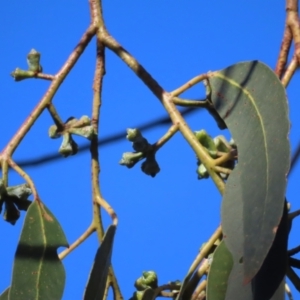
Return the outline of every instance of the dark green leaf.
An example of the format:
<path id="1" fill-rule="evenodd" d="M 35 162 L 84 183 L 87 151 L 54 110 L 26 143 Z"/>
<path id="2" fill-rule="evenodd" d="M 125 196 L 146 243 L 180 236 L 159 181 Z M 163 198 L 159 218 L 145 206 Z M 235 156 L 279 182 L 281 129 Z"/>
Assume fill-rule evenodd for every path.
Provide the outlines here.
<path id="1" fill-rule="evenodd" d="M 287 209 L 285 204 L 285 207 L 282 218 L 280 223 L 272 246 L 266 258 L 263 263 L 262 267 L 252 281 L 252 286 L 255 299 L 270 299 L 274 294 L 274 300 L 277 299 L 279 300 L 284 299 L 284 285 L 281 284 L 284 279 L 287 267 L 287 256 L 288 236 L 289 232 L 288 215 Z M 275 299 L 276 293 L 277 295 Z"/>
<path id="2" fill-rule="evenodd" d="M 17 249 L 14 262 L 12 283 L 10 288 L 9 295 L 10 300 L 38 299 L 43 300 L 59 300 L 62 298 L 65 281 L 65 270 L 57 254 L 57 247 L 69 247 L 66 238 L 60 225 L 54 216 L 44 204 L 40 202 L 34 201 L 29 207 L 25 219 L 19 243 Z"/>
<path id="3" fill-rule="evenodd" d="M 109 270 L 111 263 L 111 258 L 114 238 L 116 227 L 115 225 L 111 225 L 108 229 L 105 235 L 102 243 L 98 249 L 96 254 L 94 263 L 89 279 L 87 286 L 85 291 L 84 300 L 103 300 L 107 278 Z"/>
<path id="4" fill-rule="evenodd" d="M 0 300 L 8 300 L 9 298 L 8 299 L 9 291 L 9 286 L 0 296 Z"/>
<path id="5" fill-rule="evenodd" d="M 244 283 L 249 283 L 261 267 L 272 245 L 282 215 L 286 185 L 286 176 L 288 172 L 290 161 L 290 149 L 288 139 L 289 125 L 287 102 L 284 88 L 277 77 L 269 67 L 257 61 L 251 61 L 237 64 L 220 71 L 210 73 L 209 80 L 212 90 L 211 99 L 217 111 L 228 127 L 237 145 L 238 151 L 238 163 L 227 182 L 222 205 L 222 225 L 225 237 L 225 242 L 232 255 L 243 257 L 243 271 Z M 240 202 L 242 203 L 242 218 L 235 222 L 236 215 L 234 207 Z M 239 228 L 243 228 L 242 240 L 234 234 Z M 242 242 L 242 253 L 240 248 Z"/>
<path id="6" fill-rule="evenodd" d="M 224 300 L 226 295 L 227 286 L 227 282 L 233 265 L 233 261 L 232 256 L 225 244 L 223 240 L 219 245 L 216 249 L 213 255 L 213 260 L 209 270 L 207 286 L 206 292 L 207 294 L 207 300 Z"/>

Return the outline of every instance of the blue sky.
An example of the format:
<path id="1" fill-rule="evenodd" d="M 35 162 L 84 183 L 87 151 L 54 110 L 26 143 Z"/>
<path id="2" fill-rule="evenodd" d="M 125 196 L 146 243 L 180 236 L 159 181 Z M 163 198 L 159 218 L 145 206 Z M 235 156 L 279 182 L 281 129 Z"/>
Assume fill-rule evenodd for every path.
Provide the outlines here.
<path id="1" fill-rule="evenodd" d="M 203 242 L 208 239 L 220 222 L 220 209 L 221 197 L 211 180 L 198 181 L 196 173 L 196 157 L 178 132 L 156 155 L 161 171 L 154 179 L 142 173 L 138 164 L 130 170 L 118 164 L 123 152 L 131 151 L 131 145 L 126 139 L 126 129 L 166 115 L 163 106 L 123 62 L 111 52 L 107 51 L 100 128 L 100 139 L 124 131 L 124 139 L 100 148 L 101 176 L 101 188 L 104 196 L 118 214 L 119 224 L 114 246 L 113 263 L 125 299 L 129 298 L 134 290 L 133 284 L 143 270 L 155 270 L 158 274 L 160 284 L 183 278 Z M 109 31 L 152 75 L 167 90 L 171 91 L 196 75 L 212 70 L 217 70 L 241 61 L 259 59 L 274 69 L 284 28 L 285 12 L 284 1 L 187 1 L 154 0 L 150 1 L 106 1 L 103 6 L 106 25 Z M 77 43 L 90 22 L 88 1 L 44 1 L 31 0 L 27 1 L 1 1 L 0 35 L 1 129 L 0 148 L 4 147 L 32 110 L 49 86 L 49 82 L 38 80 L 27 80 L 16 83 L 9 75 L 16 67 L 26 69 L 26 54 L 33 48 L 42 53 L 41 62 L 45 73 L 53 74 L 57 72 Z M 59 220 L 70 244 L 90 225 L 92 213 L 91 201 L 90 152 L 83 152 L 73 157 L 61 158 L 48 164 L 25 168 L 36 184 L 41 198 Z M 91 115 L 92 83 L 95 61 L 95 41 L 92 41 L 54 98 L 54 103 L 63 120 L 71 116 Z M 66 286 L 63 299 L 81 299 L 98 244 L 95 234 L 64 260 L 67 274 Z M 45 154 L 57 152 L 61 141 L 48 139 L 48 128 L 53 124 L 50 116 L 45 111 L 14 154 L 15 161 L 35 158 Z M 15 226 L 0 221 L 0 231 L 2 236 L 0 292 L 9 285 L 14 254 L 22 226 L 24 213 Z M 290 134 L 292 149 L 296 147 L 300 134 L 298 73 L 287 89 L 292 127 Z M 221 134 L 230 137 L 228 130 L 220 132 L 212 118 L 203 110 L 186 117 L 192 130 L 206 129 L 212 137 Z M 288 182 L 287 197 L 294 209 L 299 209 L 298 188 L 299 168 L 295 169 Z M 154 128 L 142 133 L 151 142 L 155 142 L 165 133 L 168 126 Z M 197 100 L 205 95 L 202 85 L 198 85 L 183 95 Z M 290 239 L 290 247 L 298 245 L 297 233 L 300 222 L 296 220 Z M 9 179 L 10 185 L 23 183 L 22 179 L 11 171 Z M 79 146 L 85 143 L 85 139 L 75 138 Z M 105 224 L 109 225 L 110 219 L 104 215 Z M 294 300 L 300 298 L 294 291 Z"/>

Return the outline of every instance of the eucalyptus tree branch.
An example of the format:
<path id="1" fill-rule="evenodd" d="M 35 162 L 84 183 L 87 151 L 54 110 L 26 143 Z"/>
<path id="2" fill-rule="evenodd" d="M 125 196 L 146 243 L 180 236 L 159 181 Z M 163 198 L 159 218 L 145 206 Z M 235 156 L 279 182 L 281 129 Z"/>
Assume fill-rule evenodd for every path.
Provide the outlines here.
<path id="1" fill-rule="evenodd" d="M 204 147 L 198 142 L 194 134 L 188 126 L 178 110 L 172 100 L 173 97 L 178 95 L 195 84 L 207 78 L 207 74 L 202 74 L 197 76 L 181 87 L 175 90 L 171 93 L 167 93 L 158 83 L 146 70 L 143 66 L 139 64 L 137 60 L 132 56 L 115 40 L 106 32 L 102 32 L 101 38 L 105 46 L 111 50 L 125 62 L 154 94 L 160 101 L 168 112 L 173 123 L 174 124 L 178 124 L 180 131 L 195 152 L 197 156 L 205 166 L 220 192 L 223 193 L 225 188 L 224 182 L 215 171 L 211 167 L 213 164 L 213 159 L 208 154 Z"/>
<path id="2" fill-rule="evenodd" d="M 21 167 L 32 167 L 37 166 L 62 158 L 60 154 L 54 153 L 49 153 L 39 157 L 31 159 L 27 159 L 16 162 Z M 131 127 L 135 128 L 139 128 L 141 131 L 151 129 L 155 127 L 160 126 L 169 125 L 171 122 L 170 118 L 168 116 L 162 117 L 142 124 L 138 124 Z M 98 138 L 98 147 L 107 145 L 124 139 L 124 129 L 119 132 L 106 137 L 102 137 L 100 141 Z M 189 108 L 181 110 L 180 112 L 182 116 L 187 116 L 194 112 L 199 111 L 199 108 L 198 110 L 194 108 L 189 107 Z M 81 145 L 78 151 L 79 152 L 90 150 L 90 143 L 86 143 Z"/>
<path id="3" fill-rule="evenodd" d="M 93 89 L 94 93 L 93 97 L 92 120 L 92 125 L 96 134 L 92 138 L 90 149 L 92 161 L 91 169 L 92 173 L 92 183 L 93 205 L 93 222 L 97 231 L 99 241 L 101 242 L 104 237 L 104 231 L 100 207 L 103 207 L 111 217 L 114 225 L 117 225 L 118 221 L 117 216 L 113 209 L 104 199 L 101 192 L 99 178 L 100 168 L 98 148 L 99 121 L 101 104 L 102 104 L 102 87 L 103 77 L 105 74 L 105 49 L 103 44 L 99 37 L 99 33 L 103 30 L 104 24 L 102 12 L 102 0 L 89 0 L 90 8 L 91 20 L 94 25 L 97 26 L 97 51 L 96 66 L 94 78 Z M 109 287 L 111 286 L 113 290 L 114 300 L 122 300 L 123 298 L 115 275 L 111 264 L 109 270 L 104 295 L 107 295 Z"/>
<path id="4" fill-rule="evenodd" d="M 61 69 L 54 77 L 52 81 L 50 86 L 45 94 L 37 105 L 13 137 L 9 142 L 0 155 L 6 155 L 11 156 L 37 119 L 43 111 L 52 100 L 55 94 L 63 81 L 69 73 L 77 61 L 96 32 L 96 26 L 91 25 L 86 31 L 77 45 Z"/>

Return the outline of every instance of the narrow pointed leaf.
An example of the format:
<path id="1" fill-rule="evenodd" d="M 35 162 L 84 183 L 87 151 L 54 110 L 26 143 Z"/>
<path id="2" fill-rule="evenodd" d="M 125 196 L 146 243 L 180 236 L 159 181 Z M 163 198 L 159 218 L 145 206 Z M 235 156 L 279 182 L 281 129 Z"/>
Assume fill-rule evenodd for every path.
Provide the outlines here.
<path id="1" fill-rule="evenodd" d="M 37 299 L 44 300 L 59 300 L 62 298 L 65 281 L 65 270 L 57 254 L 57 247 L 69 247 L 63 231 L 60 225 L 54 216 L 44 204 L 40 202 L 34 201 L 29 207 L 25 219 L 21 235 L 15 256 L 12 281 L 9 293 L 9 300 L 21 300 L 28 299 L 33 300 Z"/>
<path id="2" fill-rule="evenodd" d="M 94 263 L 89 279 L 87 286 L 85 291 L 84 300 L 103 300 L 104 293 L 110 265 L 111 265 L 111 258 L 114 238 L 116 227 L 115 225 L 111 225 L 108 229 L 105 235 L 102 243 L 98 249 L 96 254 Z"/>
<path id="3" fill-rule="evenodd" d="M 225 243 L 233 255 L 242 255 L 237 251 L 240 249 L 238 244 L 243 243 L 243 270 L 244 283 L 250 282 L 260 268 L 273 242 L 283 211 L 286 186 L 286 177 L 290 163 L 290 149 L 288 139 L 289 125 L 287 101 L 284 88 L 278 78 L 269 67 L 259 61 L 253 61 L 236 64 L 220 71 L 210 73 L 209 80 L 212 90 L 211 99 L 218 113 L 222 117 L 230 131 L 237 145 L 239 162 L 227 181 L 222 206 L 222 225 L 225 236 Z M 235 217 L 233 208 L 238 202 L 242 202 L 243 208 L 242 222 L 231 222 Z M 238 240 L 235 235 L 236 226 L 243 227 L 243 240 Z"/>
<path id="4" fill-rule="evenodd" d="M 213 255 L 213 260 L 209 271 L 206 291 L 207 295 L 207 300 L 224 300 L 226 295 L 227 285 L 228 279 L 233 266 L 233 261 L 232 256 L 230 252 L 227 248 L 223 239 L 216 249 Z"/>

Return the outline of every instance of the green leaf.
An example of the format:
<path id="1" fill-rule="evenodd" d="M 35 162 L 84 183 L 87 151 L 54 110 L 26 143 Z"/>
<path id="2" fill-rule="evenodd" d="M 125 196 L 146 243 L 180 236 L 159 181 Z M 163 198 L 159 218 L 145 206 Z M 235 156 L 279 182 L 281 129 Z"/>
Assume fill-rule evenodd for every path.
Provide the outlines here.
<path id="1" fill-rule="evenodd" d="M 252 281 L 252 288 L 254 292 L 254 299 L 270 299 L 274 294 L 274 299 L 284 299 L 284 284 L 282 284 L 287 268 L 288 263 L 287 258 L 288 237 L 289 231 L 289 222 L 288 218 L 287 205 L 285 207 L 282 218 L 277 231 L 276 236 L 268 254 L 266 258 L 263 263 L 262 267 Z"/>
<path id="2" fill-rule="evenodd" d="M 54 216 L 42 202 L 34 201 L 29 207 L 25 219 L 20 239 L 15 256 L 12 280 L 8 299 L 13 300 L 35 299 L 46 300 L 59 300 L 62 298 L 65 281 L 65 270 L 57 254 L 57 247 L 69 247 L 63 231 L 60 225 Z"/>
<path id="3" fill-rule="evenodd" d="M 233 261 L 232 256 L 230 252 L 227 248 L 223 239 L 214 252 L 213 257 L 208 276 L 207 287 L 206 291 L 207 295 L 207 300 L 224 300 L 225 298 L 227 287 L 227 282 L 233 265 Z"/>
<path id="4" fill-rule="evenodd" d="M 9 287 L 6 289 L 5 290 L 0 296 L 0 300 L 8 300 L 9 298 L 8 299 L 9 291 Z"/>
<path id="5" fill-rule="evenodd" d="M 84 296 L 84 300 L 103 300 L 107 278 L 111 261 L 112 252 L 114 237 L 116 229 L 116 225 L 110 225 L 99 248 L 98 249 L 96 254 L 94 263 L 85 292 Z"/>
<path id="6" fill-rule="evenodd" d="M 243 259 L 243 271 L 244 283 L 248 283 L 257 274 L 273 243 L 283 210 L 286 186 L 286 176 L 290 163 L 290 148 L 288 138 L 289 126 L 287 100 L 284 88 L 275 73 L 263 63 L 256 61 L 250 61 L 236 64 L 220 71 L 209 73 L 209 80 L 212 90 L 211 99 L 218 113 L 222 117 L 229 129 L 237 145 L 238 153 L 238 163 L 227 182 L 222 205 L 222 225 L 225 237 L 225 243 L 232 254 Z M 242 218 L 237 218 L 234 207 L 242 202 Z M 242 235 L 236 235 L 236 232 L 242 228 Z M 242 253 L 240 246 L 242 242 Z"/>

